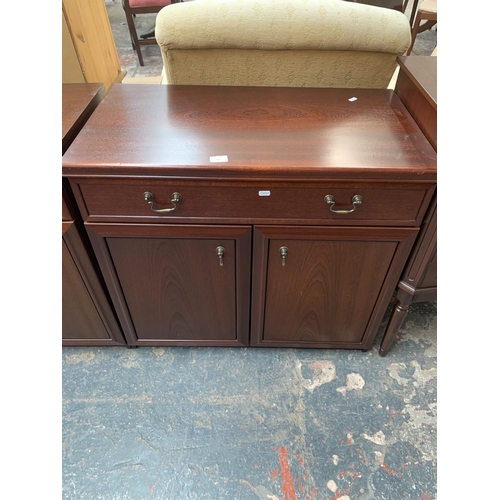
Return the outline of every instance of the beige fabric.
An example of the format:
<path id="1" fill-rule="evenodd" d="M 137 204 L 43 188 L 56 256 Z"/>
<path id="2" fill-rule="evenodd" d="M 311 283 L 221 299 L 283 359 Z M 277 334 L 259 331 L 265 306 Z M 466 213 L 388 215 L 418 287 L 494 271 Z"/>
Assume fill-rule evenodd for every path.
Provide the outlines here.
<path id="1" fill-rule="evenodd" d="M 156 39 L 162 51 L 166 83 L 175 84 L 286 86 L 369 88 L 386 88 L 396 68 L 396 56 L 405 53 L 411 41 L 408 19 L 401 12 L 366 5 L 336 0 L 196 0 L 167 6 L 158 14 L 155 29 Z"/>
<path id="2" fill-rule="evenodd" d="M 437 0 L 422 0 L 418 8 L 421 11 L 431 13 L 437 13 Z"/>

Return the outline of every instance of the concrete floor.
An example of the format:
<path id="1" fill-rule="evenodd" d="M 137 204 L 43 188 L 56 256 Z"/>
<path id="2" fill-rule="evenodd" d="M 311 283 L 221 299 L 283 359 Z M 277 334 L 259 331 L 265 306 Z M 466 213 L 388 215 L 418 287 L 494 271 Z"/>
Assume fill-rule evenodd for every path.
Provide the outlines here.
<path id="1" fill-rule="evenodd" d="M 438 307 L 432 302 L 411 305 L 399 339 L 385 358 L 378 356 L 378 348 L 390 311 L 391 303 L 372 349 L 368 352 L 341 350 L 241 348 L 62 348 L 62 498 L 69 500 L 198 500 L 435 500 L 437 496 L 436 468 L 437 394 L 436 324 Z M 106 1 L 112 24 L 121 61 L 129 77 L 158 76 L 162 68 L 158 47 L 145 47 L 145 68 L 140 68 L 132 50 L 125 21 L 120 2 Z M 416 46 L 430 54 L 436 42 L 431 31 Z"/>
<path id="2" fill-rule="evenodd" d="M 401 338 L 384 359 L 377 352 L 387 315 L 372 350 L 367 352 L 343 350 L 240 348 L 62 348 L 63 399 L 62 426 L 63 469 L 62 482 L 63 499 L 94 500 L 192 499 L 219 500 L 292 500 L 296 499 L 339 500 L 436 500 L 436 432 L 437 428 L 436 305 L 432 303 L 413 304 L 401 331 Z"/>

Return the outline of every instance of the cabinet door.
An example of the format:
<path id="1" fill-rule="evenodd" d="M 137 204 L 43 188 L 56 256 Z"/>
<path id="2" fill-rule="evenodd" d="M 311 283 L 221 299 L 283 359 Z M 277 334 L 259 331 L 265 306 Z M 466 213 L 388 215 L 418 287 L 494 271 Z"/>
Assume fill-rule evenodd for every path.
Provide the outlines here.
<path id="1" fill-rule="evenodd" d="M 88 224 L 89 234 L 128 341 L 132 345 L 248 345 L 249 327 L 251 226 L 138 225 Z"/>
<path id="2" fill-rule="evenodd" d="M 369 228 L 337 227 L 333 228 L 260 226 L 254 229 L 254 279 L 252 325 L 252 345 L 303 347 L 323 347 L 370 348 L 418 230 L 413 228 Z"/>
<path id="3" fill-rule="evenodd" d="M 75 222 L 62 222 L 62 345 L 108 345 L 125 344 L 125 341 L 98 276 L 79 233 Z"/>

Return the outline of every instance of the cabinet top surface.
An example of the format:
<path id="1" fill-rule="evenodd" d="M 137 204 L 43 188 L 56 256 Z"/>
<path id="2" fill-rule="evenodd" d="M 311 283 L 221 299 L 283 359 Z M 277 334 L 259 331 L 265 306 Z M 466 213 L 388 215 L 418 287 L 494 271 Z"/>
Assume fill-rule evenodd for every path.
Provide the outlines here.
<path id="1" fill-rule="evenodd" d="M 75 83 L 73 84 L 62 84 L 62 140 L 63 146 L 70 141 L 72 134 L 90 115 L 92 111 L 102 98 L 104 94 L 104 88 L 103 84 L 97 83 Z"/>
<path id="2" fill-rule="evenodd" d="M 433 106 L 437 110 L 437 57 L 431 56 L 398 56 L 398 62 L 401 68 L 421 91 Z"/>
<path id="3" fill-rule="evenodd" d="M 310 178 L 390 178 L 436 180 L 436 154 L 395 93 L 390 90 L 287 88 L 141 85 L 116 84 L 112 87 L 84 126 L 63 157 L 63 176 L 124 175 L 218 177 Z"/>

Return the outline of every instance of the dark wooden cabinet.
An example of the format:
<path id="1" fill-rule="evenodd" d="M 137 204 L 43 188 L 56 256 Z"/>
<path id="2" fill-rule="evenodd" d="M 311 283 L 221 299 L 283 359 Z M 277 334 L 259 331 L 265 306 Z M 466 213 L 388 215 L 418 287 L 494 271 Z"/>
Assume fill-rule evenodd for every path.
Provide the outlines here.
<path id="1" fill-rule="evenodd" d="M 247 226 L 144 225 L 88 224 L 87 228 L 100 261 L 108 264 L 103 267 L 110 291 L 119 307 L 118 312 L 129 345 L 248 345 L 251 236 L 251 227 Z"/>
<path id="2" fill-rule="evenodd" d="M 409 305 L 416 302 L 437 300 L 437 193 L 436 191 L 421 225 L 421 230 L 400 278 L 397 288 L 396 302 L 393 308 L 379 351 L 380 355 L 385 356 L 394 342 L 407 314 Z M 437 58 L 429 56 L 407 56 L 398 58 L 400 70 L 396 84 L 395 91 L 435 150 L 437 151 Z"/>
<path id="3" fill-rule="evenodd" d="M 124 345 L 125 341 L 113 309 L 97 263 L 68 183 L 67 179 L 63 178 L 62 187 L 62 345 Z M 62 149 L 63 155 L 104 96 L 105 90 L 102 84 L 62 84 Z"/>
<path id="4" fill-rule="evenodd" d="M 128 345 L 240 345 L 369 349 L 436 189 L 436 154 L 394 92 L 387 90 L 169 86 L 113 86 L 63 158 L 63 173 L 68 177 Z"/>

